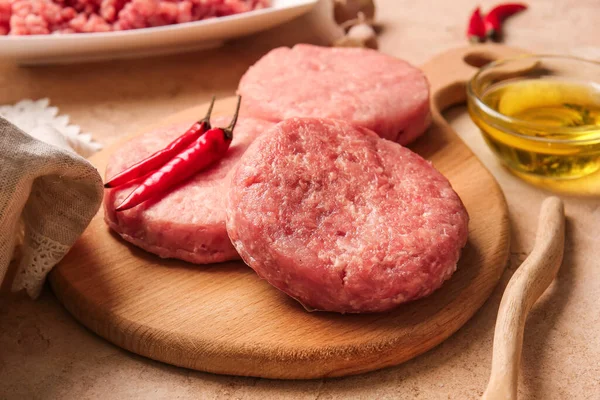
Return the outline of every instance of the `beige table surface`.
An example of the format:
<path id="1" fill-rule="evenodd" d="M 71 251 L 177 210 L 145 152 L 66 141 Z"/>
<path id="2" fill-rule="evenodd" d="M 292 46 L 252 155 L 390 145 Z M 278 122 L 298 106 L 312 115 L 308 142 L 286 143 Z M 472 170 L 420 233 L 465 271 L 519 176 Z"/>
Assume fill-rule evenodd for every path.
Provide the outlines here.
<path id="1" fill-rule="evenodd" d="M 80 326 L 62 307 L 47 288 L 37 302 L 5 293 L 0 296 L 0 399 L 189 399 L 193 398 L 220 399 L 472 399 L 481 395 L 488 378 L 495 317 L 503 287 L 533 246 L 538 206 L 547 193 L 521 182 L 498 165 L 462 108 L 447 113 L 455 128 L 501 183 L 509 203 L 513 235 L 510 263 L 500 285 L 482 309 L 460 331 L 437 348 L 400 366 L 349 378 L 297 382 L 221 376 L 191 371 L 151 361 L 117 348 Z M 229 44 L 222 49 L 163 58 L 69 66 L 22 68 L 0 64 L 0 104 L 12 103 L 22 99 L 47 97 L 77 124 L 105 144 L 164 115 L 207 100 L 212 93 L 223 96 L 232 94 L 245 69 L 272 47 L 303 41 L 318 43 L 306 17 L 279 28 Z M 558 279 L 535 307 L 527 323 L 520 389 L 521 399 L 600 399 L 600 198 L 564 197 L 568 216 L 566 254 Z M 381 38 L 381 50 L 419 64 L 443 49 L 465 44 L 464 24 L 475 2 L 464 0 L 449 1 L 379 0 L 379 20 L 386 26 Z M 531 10 L 509 22 L 505 42 L 537 52 L 580 54 L 600 61 L 600 2 L 596 0 L 560 1 L 531 1 Z"/>

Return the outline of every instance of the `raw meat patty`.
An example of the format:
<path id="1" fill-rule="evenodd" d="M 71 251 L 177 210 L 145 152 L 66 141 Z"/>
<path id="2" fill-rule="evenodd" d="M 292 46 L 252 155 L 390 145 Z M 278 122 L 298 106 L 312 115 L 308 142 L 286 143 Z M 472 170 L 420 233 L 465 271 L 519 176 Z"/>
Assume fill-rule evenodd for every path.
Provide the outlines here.
<path id="1" fill-rule="evenodd" d="M 134 189 L 136 185 L 126 185 L 106 192 L 104 203 L 105 209 L 105 220 L 110 227 L 128 241 L 163 258 L 177 258 L 195 263 L 206 263 L 219 262 L 239 258 L 227 235 L 225 224 L 225 198 L 228 180 L 226 176 L 239 159 L 253 139 L 274 124 L 269 122 L 248 118 L 240 118 L 234 131 L 234 139 L 226 157 L 219 163 L 177 187 L 159 201 L 150 200 L 132 209 L 118 213 L 113 210 Z M 108 178 L 163 147 L 191 126 L 190 122 L 151 132 L 126 143 L 112 155 L 106 170 L 106 177 Z M 229 126 L 230 117 L 213 118 L 212 126 Z"/>
<path id="2" fill-rule="evenodd" d="M 430 123 L 429 92 L 428 82 L 422 71 L 399 59 L 369 49 L 347 48 L 328 48 L 302 44 L 291 48 L 283 47 L 272 50 L 247 71 L 240 81 L 238 92 L 245 99 L 241 110 L 246 115 L 277 122 L 294 117 L 336 118 L 371 129 L 384 138 L 406 144 L 413 141 L 426 130 Z"/>
<path id="3" fill-rule="evenodd" d="M 428 295 L 441 286 L 453 273 L 468 234 L 468 215 L 461 201 L 446 178 L 421 157 L 396 143 L 381 139 L 367 129 L 354 127 L 344 121 L 294 118 L 280 123 L 255 141 L 241 159 L 232 175 L 227 208 L 227 230 L 234 245 L 245 262 L 262 277 L 309 308 L 341 312 L 378 312 L 391 309 L 399 304 Z"/>

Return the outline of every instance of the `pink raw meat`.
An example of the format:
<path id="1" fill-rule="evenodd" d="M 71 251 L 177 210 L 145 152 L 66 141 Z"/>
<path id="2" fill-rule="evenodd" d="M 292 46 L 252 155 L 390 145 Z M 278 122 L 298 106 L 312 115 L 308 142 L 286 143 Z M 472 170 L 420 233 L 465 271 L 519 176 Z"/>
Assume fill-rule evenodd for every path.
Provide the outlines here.
<path id="1" fill-rule="evenodd" d="M 63 8 L 50 0 L 38 0 L 34 1 L 28 0 L 13 0 L 11 3 L 11 14 L 9 22 L 9 34 L 22 35 L 47 34 L 57 29 L 61 29 L 68 20 L 68 18 L 75 14 L 68 10 L 67 14 L 63 14 Z"/>
<path id="2" fill-rule="evenodd" d="M 446 178 L 421 157 L 396 143 L 378 138 L 374 132 L 335 120 L 293 118 L 280 123 L 260 137 L 250 146 L 233 172 L 227 203 L 227 229 L 232 242 L 244 261 L 268 282 L 310 308 L 340 312 L 377 312 L 389 310 L 402 303 L 429 295 L 453 274 L 468 234 L 468 215 L 459 197 Z"/>
<path id="3" fill-rule="evenodd" d="M 166 194 L 162 199 L 155 201 L 150 200 L 130 210 L 116 213 L 114 208 L 134 189 L 135 185 L 127 185 L 108 191 L 105 196 L 105 220 L 110 227 L 128 241 L 163 258 L 177 258 L 199 264 L 225 261 L 239 258 L 228 237 L 225 226 L 225 196 L 227 189 L 227 174 L 237 162 L 250 143 L 260 134 L 271 127 L 272 123 L 249 118 L 240 118 L 234 131 L 234 139 L 226 157 L 218 164 L 203 172 Z M 112 155 L 106 170 L 106 177 L 108 178 L 163 147 L 191 126 L 191 122 L 175 125 L 169 128 L 150 132 L 125 144 Z M 228 126 L 230 118 L 213 118 L 212 126 Z"/>
<path id="4" fill-rule="evenodd" d="M 231 15 L 268 7 L 270 6 L 270 0 L 0 0 L 0 35 L 30 35 L 103 32 L 151 27 L 195 21 L 204 19 Z"/>
<path id="5" fill-rule="evenodd" d="M 0 35 L 7 35 L 10 29 L 10 20 L 12 12 L 12 0 L 0 0 Z"/>
<path id="6" fill-rule="evenodd" d="M 293 117 L 309 117 L 341 119 L 377 132 L 381 137 L 404 144 L 410 143 L 423 133 L 430 124 L 429 85 L 423 72 L 404 61 L 373 50 L 353 48 L 329 48 L 300 44 L 291 48 L 283 47 L 272 50 L 247 71 L 240 81 L 238 92 L 244 97 L 243 114 L 276 122 Z"/>

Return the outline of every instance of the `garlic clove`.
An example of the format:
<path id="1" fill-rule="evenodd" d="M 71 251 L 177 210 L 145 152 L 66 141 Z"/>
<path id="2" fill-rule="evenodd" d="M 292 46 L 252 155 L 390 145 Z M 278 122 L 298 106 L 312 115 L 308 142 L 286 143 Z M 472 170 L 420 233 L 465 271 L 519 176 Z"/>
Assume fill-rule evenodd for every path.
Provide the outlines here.
<path id="1" fill-rule="evenodd" d="M 346 21 L 339 26 L 346 31 L 347 31 L 352 27 L 356 25 L 363 24 L 363 23 L 368 25 L 373 26 L 375 25 L 375 21 L 372 19 L 367 19 L 361 11 L 358 15 L 358 17 L 350 20 Z"/>
<path id="2" fill-rule="evenodd" d="M 378 44 L 376 32 L 374 30 L 371 26 L 365 23 L 361 23 L 350 28 L 346 36 L 351 39 L 359 41 L 363 43 L 365 47 L 376 49 L 378 48 Z"/>

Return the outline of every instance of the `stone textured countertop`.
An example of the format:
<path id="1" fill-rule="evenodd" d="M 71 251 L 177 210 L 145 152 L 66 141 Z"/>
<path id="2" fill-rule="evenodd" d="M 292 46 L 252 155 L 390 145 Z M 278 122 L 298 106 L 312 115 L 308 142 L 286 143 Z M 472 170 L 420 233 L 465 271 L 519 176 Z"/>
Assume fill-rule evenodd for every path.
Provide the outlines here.
<path id="1" fill-rule="evenodd" d="M 354 377 L 307 381 L 282 381 L 213 375 L 169 366 L 123 351 L 88 331 L 65 311 L 47 287 L 37 302 L 5 291 L 0 296 L 0 399 L 311 399 L 472 399 L 482 395 L 488 378 L 496 313 L 506 283 L 533 247 L 539 203 L 550 193 L 515 178 L 497 163 L 463 109 L 457 108 L 446 113 L 454 128 L 498 179 L 507 197 L 512 225 L 511 262 L 495 292 L 473 319 L 442 345 L 403 365 Z M 223 97 L 233 93 L 243 72 L 271 47 L 321 41 L 309 27 L 309 17 L 303 17 L 284 26 L 231 43 L 220 49 L 166 57 L 75 65 L 21 68 L 8 64 L 0 64 L 0 104 L 10 104 L 25 98 L 49 97 L 53 104 L 99 141 L 107 145 L 121 135 L 137 130 L 152 120 L 209 99 L 213 93 Z M 534 307 L 527 322 L 519 391 L 522 399 L 600 399 L 600 197 L 564 196 L 568 220 L 565 258 L 557 279 Z M 380 39 L 381 51 L 420 64 L 442 50 L 466 44 L 465 25 L 475 2 L 466 0 L 442 1 L 379 0 L 378 19 L 385 26 Z M 531 9 L 507 23 L 505 43 L 540 53 L 575 54 L 600 61 L 600 3 L 596 0 L 560 1 L 529 1 Z M 484 10 L 495 2 L 483 1 Z"/>

